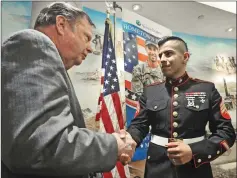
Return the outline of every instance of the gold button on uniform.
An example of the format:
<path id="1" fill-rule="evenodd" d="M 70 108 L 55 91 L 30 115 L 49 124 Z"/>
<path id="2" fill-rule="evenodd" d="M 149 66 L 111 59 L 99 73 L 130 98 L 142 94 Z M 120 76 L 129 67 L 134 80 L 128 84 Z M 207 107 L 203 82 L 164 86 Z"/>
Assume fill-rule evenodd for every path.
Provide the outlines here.
<path id="1" fill-rule="evenodd" d="M 157 109 L 157 106 L 154 106 L 154 109 Z"/>
<path id="2" fill-rule="evenodd" d="M 148 156 L 147 159 L 150 159 L 150 156 Z"/>
<path id="3" fill-rule="evenodd" d="M 174 91 L 176 92 L 179 91 L 178 87 L 174 87 Z"/>
<path id="4" fill-rule="evenodd" d="M 174 126 L 176 128 L 178 125 L 177 121 L 176 123 L 175 121 L 173 124 L 173 128 Z"/>
<path id="5" fill-rule="evenodd" d="M 201 163 L 201 159 L 198 159 L 198 163 Z"/>
<path id="6" fill-rule="evenodd" d="M 220 154 L 220 151 L 218 149 L 217 154 Z"/>
<path id="7" fill-rule="evenodd" d="M 199 107 L 200 106 L 196 105 L 196 108 L 199 109 Z"/>
<path id="8" fill-rule="evenodd" d="M 178 94 L 174 94 L 174 97 L 175 99 L 178 98 Z"/>
<path id="9" fill-rule="evenodd" d="M 174 101 L 173 104 L 173 106 L 178 106 L 178 102 L 176 101 Z"/>
<path id="10" fill-rule="evenodd" d="M 174 118 L 175 117 L 179 116 L 178 115 L 178 114 L 175 110 L 173 113 Z"/>
<path id="11" fill-rule="evenodd" d="M 208 159 L 211 159 L 212 156 L 210 155 L 208 155 Z"/>
<path id="12" fill-rule="evenodd" d="M 178 133 L 177 132 L 173 132 L 173 136 L 176 138 L 178 135 Z"/>

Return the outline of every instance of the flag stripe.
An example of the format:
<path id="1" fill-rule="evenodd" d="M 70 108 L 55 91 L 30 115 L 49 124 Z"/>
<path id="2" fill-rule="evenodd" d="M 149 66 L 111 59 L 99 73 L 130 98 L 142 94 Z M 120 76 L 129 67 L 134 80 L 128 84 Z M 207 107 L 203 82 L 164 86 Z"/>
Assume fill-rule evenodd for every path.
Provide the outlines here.
<path id="1" fill-rule="evenodd" d="M 136 101 L 131 100 L 127 98 L 126 99 L 126 103 L 131 106 L 136 108 L 137 106 Z"/>
<path id="2" fill-rule="evenodd" d="M 131 90 L 131 82 L 126 80 L 125 81 L 125 88 L 126 88 L 130 90 Z"/>
<path id="3" fill-rule="evenodd" d="M 103 133 L 104 133 L 106 132 L 105 128 L 104 123 L 100 121 L 98 125 L 99 125 L 99 131 Z"/>
<path id="4" fill-rule="evenodd" d="M 130 81 L 132 80 L 132 74 L 128 72 L 125 71 L 124 76 L 125 80 Z"/>
<path id="5" fill-rule="evenodd" d="M 107 133 L 113 133 L 114 131 L 113 125 L 108 111 L 106 104 L 104 100 L 104 98 L 102 99 L 102 103 L 101 114 L 102 120 L 104 124 L 105 129 Z"/>
<path id="6" fill-rule="evenodd" d="M 103 174 L 104 178 L 113 178 L 113 176 L 111 172 L 104 172 Z"/>
<path id="7" fill-rule="evenodd" d="M 114 105 L 114 107 L 116 111 L 118 122 L 120 129 L 124 129 L 123 117 L 122 112 L 120 101 L 119 94 L 117 93 L 113 93 L 112 96 L 113 101 Z"/>
<path id="8" fill-rule="evenodd" d="M 111 120 L 112 125 L 114 129 L 114 131 L 120 130 L 119 126 L 118 121 L 116 110 L 113 100 L 112 95 L 116 94 L 114 92 L 113 94 L 105 96 L 104 99 L 106 105 L 108 109 L 108 114 Z"/>
<path id="9" fill-rule="evenodd" d="M 105 70 L 103 67 L 101 71 L 101 76 L 103 76 L 104 78 Z"/>
<path id="10" fill-rule="evenodd" d="M 148 58 L 147 51 L 146 53 L 145 46 L 145 40 L 143 38 L 139 37 L 135 38 L 137 39 L 137 44 L 138 56 L 138 60 L 143 62 L 147 62 L 146 61 Z"/>
<path id="11" fill-rule="evenodd" d="M 130 90 L 131 90 L 131 86 L 132 74 L 128 72 L 125 71 L 124 75 L 125 81 L 125 88 L 129 89 Z"/>
<path id="12" fill-rule="evenodd" d="M 117 162 L 116 166 L 118 170 L 118 172 L 120 176 L 120 178 L 126 178 L 124 167 L 121 163 L 122 162 Z"/>
<path id="13" fill-rule="evenodd" d="M 148 56 L 141 53 L 138 53 L 138 60 L 144 62 L 146 62 L 148 58 Z"/>
<path id="14" fill-rule="evenodd" d="M 104 82 L 104 77 L 102 75 L 101 79 L 101 83 L 103 86 Z"/>
<path id="15" fill-rule="evenodd" d="M 145 48 L 142 46 L 139 45 L 137 46 L 138 52 L 139 53 L 143 54 L 147 56 L 148 55 Z"/>
<path id="16" fill-rule="evenodd" d="M 145 40 L 141 38 L 137 37 L 136 39 L 137 41 L 137 45 L 139 45 L 145 47 Z"/>
<path id="17" fill-rule="evenodd" d="M 96 116 L 96 121 L 100 121 L 99 120 L 101 116 L 101 111 L 100 113 L 101 109 L 100 104 L 102 100 L 102 94 L 100 94 L 98 101 L 97 111 Z"/>

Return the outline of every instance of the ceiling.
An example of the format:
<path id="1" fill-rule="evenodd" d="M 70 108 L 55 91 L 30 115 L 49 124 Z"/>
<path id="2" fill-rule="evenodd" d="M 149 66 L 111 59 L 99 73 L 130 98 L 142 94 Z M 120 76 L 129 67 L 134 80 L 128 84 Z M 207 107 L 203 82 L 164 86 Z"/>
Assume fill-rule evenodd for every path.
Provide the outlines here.
<path id="1" fill-rule="evenodd" d="M 202 2 L 196 1 L 200 3 L 201 3 L 214 7 L 224 10 L 229 12 L 237 14 L 236 13 L 236 1 L 230 2 Z"/>
<path id="2" fill-rule="evenodd" d="M 132 10 L 132 4 L 142 4 L 142 8 L 139 12 L 138 10 L 137 13 L 153 21 L 170 29 L 175 32 L 180 32 L 197 35 L 213 37 L 226 38 L 236 39 L 236 14 L 223 10 L 200 3 L 191 1 L 184 1 L 180 2 L 174 1 L 170 2 L 158 1 L 145 1 L 147 2 L 136 0 L 135 2 L 121 1 L 117 1 L 117 4 L 124 8 Z M 105 13 L 106 6 L 104 1 L 94 0 L 92 1 L 88 0 L 86 1 L 74 2 L 78 7 L 85 6 Z M 121 13 L 119 8 L 116 13 L 117 17 L 121 17 Z M 227 29 L 231 27 L 235 29 L 231 32 L 226 32 L 226 28 Z M 197 16 L 204 15 L 204 19 L 199 20 Z"/>

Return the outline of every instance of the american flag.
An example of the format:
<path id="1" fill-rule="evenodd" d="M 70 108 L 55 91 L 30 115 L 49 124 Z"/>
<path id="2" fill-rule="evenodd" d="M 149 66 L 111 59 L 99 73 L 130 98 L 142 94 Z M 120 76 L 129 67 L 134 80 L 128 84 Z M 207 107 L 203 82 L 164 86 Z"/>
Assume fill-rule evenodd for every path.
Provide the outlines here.
<path id="1" fill-rule="evenodd" d="M 125 31 L 123 35 L 124 51 L 124 59 L 125 79 L 125 88 L 126 104 L 135 109 L 138 98 L 138 97 L 135 93 L 131 92 L 131 84 L 133 67 L 137 65 L 139 63 L 143 63 L 147 61 L 148 57 L 148 56 L 145 50 L 145 39 L 132 33 L 126 32 Z"/>
<path id="2" fill-rule="evenodd" d="M 117 73 L 117 69 L 115 53 L 112 40 L 111 31 L 111 27 L 112 29 L 111 23 L 108 18 L 105 22 L 105 28 L 103 48 L 102 61 L 102 66 L 101 87 L 101 91 L 100 96 L 98 102 L 98 108 L 96 116 L 96 121 L 99 126 L 99 130 L 102 132 L 112 133 L 121 129 L 124 129 L 124 123 L 122 109 L 120 99 L 120 92 L 119 81 Z M 129 178 L 130 176 L 128 166 L 124 166 L 118 161 L 115 168 L 110 172 L 103 173 L 104 178 Z"/>

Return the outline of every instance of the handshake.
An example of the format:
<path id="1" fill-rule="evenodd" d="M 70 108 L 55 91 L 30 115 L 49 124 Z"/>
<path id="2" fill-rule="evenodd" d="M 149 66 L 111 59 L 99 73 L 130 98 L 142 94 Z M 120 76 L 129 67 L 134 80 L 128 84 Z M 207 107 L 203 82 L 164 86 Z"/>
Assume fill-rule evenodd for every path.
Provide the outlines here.
<path id="1" fill-rule="evenodd" d="M 120 131 L 113 133 L 117 141 L 118 149 L 118 160 L 124 165 L 128 164 L 131 160 L 135 151 L 137 144 L 132 138 L 130 134 L 124 130 L 120 130 Z"/>

